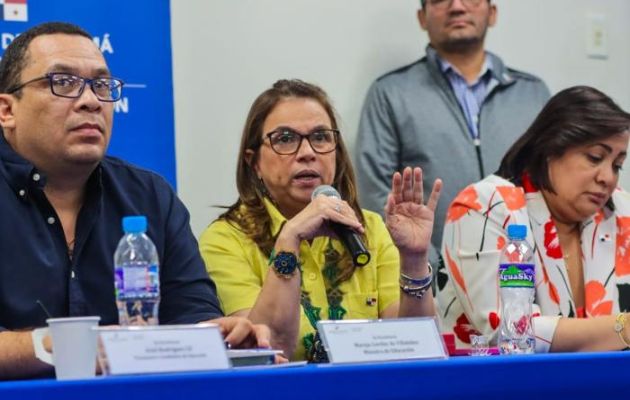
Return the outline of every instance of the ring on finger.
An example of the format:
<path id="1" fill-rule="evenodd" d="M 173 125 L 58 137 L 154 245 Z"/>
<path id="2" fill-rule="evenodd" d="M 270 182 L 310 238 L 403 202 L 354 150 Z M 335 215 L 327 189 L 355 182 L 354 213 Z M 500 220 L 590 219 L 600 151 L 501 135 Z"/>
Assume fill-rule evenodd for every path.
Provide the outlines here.
<path id="1" fill-rule="evenodd" d="M 336 203 L 334 208 L 337 213 L 341 213 L 341 205 L 340 203 Z"/>

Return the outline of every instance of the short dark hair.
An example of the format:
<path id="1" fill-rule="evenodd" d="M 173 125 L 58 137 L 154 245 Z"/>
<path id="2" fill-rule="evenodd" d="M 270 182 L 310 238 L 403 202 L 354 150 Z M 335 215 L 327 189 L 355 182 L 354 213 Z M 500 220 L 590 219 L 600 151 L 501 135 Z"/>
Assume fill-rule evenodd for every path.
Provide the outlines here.
<path id="1" fill-rule="evenodd" d="M 32 40 L 39 36 L 53 34 L 65 34 L 82 36 L 92 40 L 92 36 L 83 29 L 76 25 L 64 22 L 47 22 L 35 26 L 22 33 L 9 44 L 0 62 L 0 93 L 7 93 L 10 89 L 19 85 L 20 76 L 22 71 L 26 65 L 28 60 L 27 50 Z M 18 91 L 15 96 L 20 96 Z"/>
<path id="2" fill-rule="evenodd" d="M 613 100 L 599 90 L 586 86 L 576 86 L 561 91 L 549 100 L 527 131 L 512 145 L 503 158 L 496 174 L 517 184 L 522 184 L 522 174 L 527 173 L 531 182 L 538 188 L 555 193 L 549 178 L 548 162 L 563 155 L 568 149 L 600 141 L 630 130 L 630 115 L 619 107 Z"/>

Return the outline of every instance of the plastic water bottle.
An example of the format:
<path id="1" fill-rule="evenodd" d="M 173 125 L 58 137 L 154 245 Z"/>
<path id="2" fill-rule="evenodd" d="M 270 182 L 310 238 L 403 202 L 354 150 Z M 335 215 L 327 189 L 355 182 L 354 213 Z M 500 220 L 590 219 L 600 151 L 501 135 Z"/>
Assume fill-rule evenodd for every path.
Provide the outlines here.
<path id="1" fill-rule="evenodd" d="M 147 226 L 147 220 L 145 216 L 129 216 L 122 219 L 124 235 L 120 241 L 114 255 L 116 304 L 118 308 L 120 325 L 158 325 L 158 310 L 160 298 L 159 267 L 159 261 L 155 245 L 146 234 Z"/>
<path id="2" fill-rule="evenodd" d="M 535 338 L 532 326 L 532 306 L 535 294 L 535 268 L 532 250 L 525 240 L 527 233 L 527 225 L 522 225 L 513 224 L 508 226 L 508 235 L 509 241 L 504 248 L 501 255 L 499 269 L 499 283 L 501 299 L 501 321 L 498 346 L 501 354 L 527 354 L 534 353 L 535 347 Z"/>

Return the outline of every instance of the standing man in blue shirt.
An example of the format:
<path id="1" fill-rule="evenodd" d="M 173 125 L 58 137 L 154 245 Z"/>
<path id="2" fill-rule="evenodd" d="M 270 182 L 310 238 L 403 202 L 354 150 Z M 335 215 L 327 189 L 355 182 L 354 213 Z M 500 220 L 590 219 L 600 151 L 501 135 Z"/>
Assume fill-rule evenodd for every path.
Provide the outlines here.
<path id="1" fill-rule="evenodd" d="M 89 34 L 76 26 L 64 23 L 46 23 L 27 30 L 14 40 L 4 53 L 0 68 L 0 176 L 0 378 L 23 377 L 51 373 L 51 367 L 35 360 L 30 331 L 35 327 L 44 326 L 46 317 L 42 303 L 54 317 L 92 315 L 99 315 L 103 325 L 118 324 L 118 316 L 114 295 L 113 253 L 122 234 L 120 222 L 124 215 L 145 214 L 149 222 L 148 234 L 156 245 L 160 259 L 161 300 L 158 319 L 165 324 L 192 323 L 211 320 L 219 324 L 228 343 L 238 346 L 269 346 L 269 330 L 242 318 L 223 318 L 213 283 L 208 277 L 189 223 L 189 213 L 168 184 L 158 175 L 105 155 L 111 135 L 114 102 L 121 98 L 122 81 L 112 77 L 105 60 Z"/>
<path id="2" fill-rule="evenodd" d="M 518 136 L 523 133 L 548 99 L 549 91 L 545 84 L 535 76 L 507 68 L 500 58 L 483 48 L 487 29 L 496 23 L 498 7 L 489 0 L 421 0 L 418 18 L 422 29 L 426 30 L 430 40 L 425 57 L 414 63 L 391 72 L 377 79 L 368 92 L 361 116 L 357 144 L 357 170 L 362 203 L 365 207 L 382 213 L 392 174 L 408 165 L 419 165 L 423 169 L 425 186 L 440 178 L 444 181 L 442 197 L 436 211 L 430 262 L 437 263 L 446 211 L 454 196 L 470 183 L 477 181 L 496 170 L 504 153 Z M 426 186 L 424 192 L 430 192 L 431 188 Z"/>

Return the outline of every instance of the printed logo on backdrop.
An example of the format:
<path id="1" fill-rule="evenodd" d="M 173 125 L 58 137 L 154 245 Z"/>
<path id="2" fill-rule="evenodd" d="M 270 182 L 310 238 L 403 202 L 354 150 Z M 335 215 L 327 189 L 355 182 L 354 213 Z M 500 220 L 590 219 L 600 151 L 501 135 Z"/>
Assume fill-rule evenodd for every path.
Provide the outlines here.
<path id="1" fill-rule="evenodd" d="M 0 0 L 0 13 L 3 21 L 20 21 L 24 22 L 28 21 L 28 6 L 26 0 Z"/>
<path id="2" fill-rule="evenodd" d="M 176 182 L 173 94 L 171 52 L 169 0 L 92 0 L 0 0 L 0 39 L 3 52 L 15 37 L 32 26 L 49 21 L 63 21 L 79 25 L 93 35 L 93 40 L 103 54 L 113 75 L 125 81 L 122 99 L 114 104 L 115 115 L 113 133 L 108 153 L 163 175 L 175 188 Z"/>

